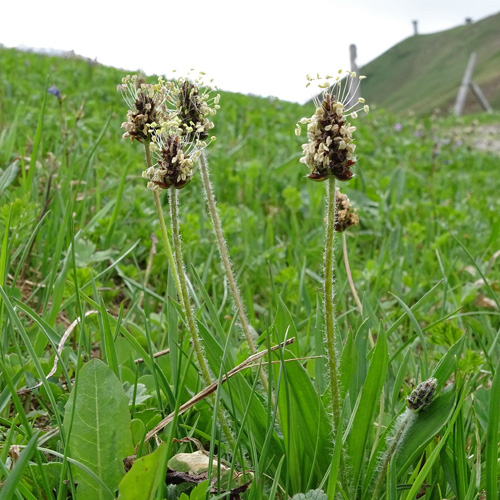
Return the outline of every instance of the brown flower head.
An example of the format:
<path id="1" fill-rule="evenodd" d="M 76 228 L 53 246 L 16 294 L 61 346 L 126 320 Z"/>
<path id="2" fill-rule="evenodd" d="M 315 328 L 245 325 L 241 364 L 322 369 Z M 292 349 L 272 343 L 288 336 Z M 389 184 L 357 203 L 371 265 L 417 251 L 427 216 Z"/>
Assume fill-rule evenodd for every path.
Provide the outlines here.
<path id="1" fill-rule="evenodd" d="M 421 383 L 415 388 L 407 399 L 408 406 L 412 411 L 417 412 L 425 410 L 431 403 L 437 387 L 438 382 L 436 378 L 431 378 Z"/>
<path id="2" fill-rule="evenodd" d="M 215 126 L 211 119 L 220 107 L 219 105 L 220 95 L 211 96 L 211 88 L 206 86 L 203 82 L 204 73 L 200 73 L 200 75 L 193 81 L 188 78 L 181 77 L 175 80 L 168 81 L 165 85 L 168 89 L 168 102 L 174 116 L 178 123 L 179 131 L 181 135 L 193 137 L 197 140 L 205 141 L 209 136 L 209 131 Z"/>
<path id="3" fill-rule="evenodd" d="M 343 232 L 348 228 L 355 225 L 359 225 L 359 217 L 356 212 L 356 209 L 353 208 L 347 195 L 341 193 L 337 187 L 336 192 L 336 216 L 334 229 L 338 232 Z"/>
<path id="4" fill-rule="evenodd" d="M 302 118 L 296 126 L 296 136 L 301 134 L 301 124 L 307 124 L 307 131 L 308 143 L 302 145 L 304 156 L 299 160 L 311 169 L 308 178 L 315 181 L 323 181 L 332 176 L 341 181 L 349 180 L 354 176 L 351 167 L 357 161 L 354 155 L 355 147 L 353 136 L 356 128 L 348 122 L 349 116 L 353 119 L 357 118 L 357 112 L 362 109 L 367 113 L 369 108 L 362 97 L 350 107 L 351 101 L 351 88 L 356 77 L 356 73 L 349 73 L 343 80 L 341 76 L 341 70 L 333 85 L 329 82 L 333 77 L 327 76 L 318 86 L 323 89 L 321 95 L 314 98 L 316 110 L 311 118 Z M 316 79 L 308 76 L 309 84 Z M 359 77 L 358 84 L 360 80 L 365 77 Z M 319 74 L 317 79 L 321 81 Z"/>
<path id="5" fill-rule="evenodd" d="M 184 137 L 175 132 L 165 132 L 167 133 L 153 135 L 154 149 L 157 160 L 157 164 L 144 171 L 142 176 L 150 181 L 148 183 L 148 189 L 155 190 L 167 189 L 173 186 L 177 189 L 185 187 L 191 180 L 194 174 L 197 161 L 205 144 L 200 141 L 190 142 Z"/>
<path id="6" fill-rule="evenodd" d="M 165 96 L 166 90 L 161 81 L 155 85 L 143 83 L 139 83 L 137 75 L 128 75 L 122 79 L 122 84 L 118 85 L 117 89 L 122 95 L 129 108 L 127 115 L 127 121 L 121 124 L 125 131 L 122 137 L 142 142 L 151 140 L 150 133 L 162 122 L 166 120 L 163 116 L 166 111 L 165 102 Z"/>

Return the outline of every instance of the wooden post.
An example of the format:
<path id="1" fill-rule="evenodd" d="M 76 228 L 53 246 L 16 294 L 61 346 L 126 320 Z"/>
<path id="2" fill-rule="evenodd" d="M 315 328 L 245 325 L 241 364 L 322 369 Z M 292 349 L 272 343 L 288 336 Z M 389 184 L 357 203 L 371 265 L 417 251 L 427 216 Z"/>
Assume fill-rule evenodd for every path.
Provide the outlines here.
<path id="1" fill-rule="evenodd" d="M 468 88 L 471 81 L 473 71 L 477 57 L 474 51 L 470 56 L 463 78 L 456 100 L 454 108 L 454 115 L 459 116 L 462 114 L 466 99 L 467 95 Z"/>
<path id="2" fill-rule="evenodd" d="M 493 110 L 491 106 L 478 85 L 476 83 L 472 82 L 470 86 L 472 91 L 481 105 L 485 111 L 489 113 L 493 112 Z"/>
<path id="3" fill-rule="evenodd" d="M 472 81 L 472 76 L 477 57 L 474 51 L 470 56 L 462 81 L 457 97 L 454 108 L 454 115 L 459 116 L 462 114 L 467 95 L 468 88 L 470 87 L 474 95 L 484 110 L 489 113 L 493 111 L 490 104 L 478 85 Z"/>

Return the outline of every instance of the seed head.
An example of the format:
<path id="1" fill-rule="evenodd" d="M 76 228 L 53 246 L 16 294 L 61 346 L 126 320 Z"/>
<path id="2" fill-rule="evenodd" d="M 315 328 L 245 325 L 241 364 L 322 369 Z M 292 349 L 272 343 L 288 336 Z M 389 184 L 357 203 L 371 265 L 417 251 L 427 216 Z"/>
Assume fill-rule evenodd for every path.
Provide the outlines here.
<path id="1" fill-rule="evenodd" d="M 357 129 L 348 122 L 349 117 L 355 120 L 358 111 L 363 110 L 368 113 L 368 106 L 364 104 L 365 100 L 361 98 L 349 108 L 351 101 L 350 95 L 354 95 L 355 91 L 351 93 L 353 82 L 356 77 L 356 73 L 349 73 L 345 78 L 346 83 L 343 87 L 340 71 L 333 85 L 328 81 L 334 77 L 328 76 L 317 85 L 322 89 L 321 95 L 314 98 L 316 110 L 311 118 L 303 118 L 298 122 L 295 133 L 300 136 L 301 129 L 300 124 L 307 124 L 307 131 L 308 143 L 302 145 L 304 156 L 299 160 L 308 166 L 311 171 L 307 178 L 316 181 L 323 181 L 332 176 L 343 181 L 351 179 L 354 175 L 350 168 L 357 161 L 354 155 L 355 147 L 353 134 Z M 309 84 L 316 79 L 308 76 Z M 358 87 L 362 77 L 358 77 Z M 321 80 L 318 74 L 317 80 Z"/>
<path id="2" fill-rule="evenodd" d="M 336 192 L 336 216 L 334 229 L 338 232 L 342 232 L 351 226 L 359 224 L 359 217 L 357 213 L 356 209 L 353 208 L 347 195 L 341 193 L 337 187 Z"/>
<path id="3" fill-rule="evenodd" d="M 148 189 L 155 190 L 167 189 L 173 186 L 177 189 L 181 189 L 187 185 L 191 180 L 195 172 L 195 167 L 205 143 L 201 141 L 191 142 L 184 137 L 174 132 L 166 133 L 167 134 L 153 136 L 155 154 L 157 159 L 157 164 L 149 168 L 143 172 L 142 176 L 149 180 L 148 185 Z"/>
<path id="4" fill-rule="evenodd" d="M 431 403 L 438 383 L 437 379 L 431 378 L 420 384 L 415 388 L 407 399 L 408 406 L 412 411 L 417 412 L 425 410 Z"/>
<path id="5" fill-rule="evenodd" d="M 150 133 L 161 123 L 166 120 L 162 117 L 166 111 L 165 102 L 165 96 L 166 90 L 160 78 L 158 84 L 153 84 L 139 83 L 137 75 L 128 75 L 122 79 L 122 84 L 118 85 L 117 89 L 122 95 L 129 108 L 127 115 L 127 121 L 121 125 L 126 130 L 122 137 L 141 142 L 147 142 L 151 140 Z"/>
<path id="6" fill-rule="evenodd" d="M 203 82 L 203 73 L 201 73 L 194 81 L 183 77 L 165 83 L 168 90 L 168 98 L 169 106 L 178 124 L 179 130 L 179 134 L 197 140 L 205 141 L 209 136 L 209 131 L 215 126 L 211 119 L 220 107 L 219 105 L 220 95 L 211 96 L 211 88 L 206 86 Z"/>

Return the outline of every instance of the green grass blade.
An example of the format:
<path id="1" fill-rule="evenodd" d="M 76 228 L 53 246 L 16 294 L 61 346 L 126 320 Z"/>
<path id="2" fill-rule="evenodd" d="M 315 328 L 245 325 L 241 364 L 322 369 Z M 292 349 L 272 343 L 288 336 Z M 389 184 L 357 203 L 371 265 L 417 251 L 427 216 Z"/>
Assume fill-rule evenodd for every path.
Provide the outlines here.
<path id="1" fill-rule="evenodd" d="M 28 443 L 21 453 L 20 456 L 12 470 L 3 484 L 0 493 L 0 500 L 11 500 L 23 475 L 24 470 L 27 466 L 31 457 L 36 450 L 36 445 L 38 437 L 38 432 L 33 435 Z"/>
<path id="2" fill-rule="evenodd" d="M 499 445 L 498 440 L 500 413 L 500 361 L 496 368 L 491 389 L 488 425 L 486 434 L 485 459 L 485 469 L 486 495 L 488 499 L 498 497 L 498 479 L 499 475 L 498 454 Z"/>
<path id="3" fill-rule="evenodd" d="M 40 147 L 41 138 L 42 134 L 44 117 L 45 113 L 46 101 L 48 92 L 47 91 L 49 78 L 47 74 L 46 84 L 44 88 L 42 104 L 39 115 L 38 120 L 37 126 L 33 143 L 33 148 L 31 154 L 30 163 L 27 181 L 25 186 L 26 192 L 30 193 L 31 198 L 33 198 L 33 193 L 37 191 L 33 189 L 33 181 L 34 175 L 36 168 L 36 160 L 38 155 L 38 151 Z"/>

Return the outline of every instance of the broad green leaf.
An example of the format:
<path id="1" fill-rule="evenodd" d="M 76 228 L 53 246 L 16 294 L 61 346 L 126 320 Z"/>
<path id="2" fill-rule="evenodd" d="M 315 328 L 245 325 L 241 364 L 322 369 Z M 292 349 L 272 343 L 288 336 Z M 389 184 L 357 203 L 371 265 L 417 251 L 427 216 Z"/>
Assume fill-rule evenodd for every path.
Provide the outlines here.
<path id="1" fill-rule="evenodd" d="M 363 385 L 360 402 L 355 415 L 351 432 L 347 441 L 351 465 L 351 476 L 353 480 L 354 489 L 357 490 L 361 475 L 363 461 L 365 457 L 369 433 L 373 426 L 375 413 L 387 374 L 388 360 L 388 351 L 387 338 L 385 334 L 381 334 L 378 338 L 364 385 Z"/>
<path id="2" fill-rule="evenodd" d="M 358 365 L 358 354 L 354 338 L 354 334 L 352 330 L 349 330 L 347 340 L 341 354 L 340 363 L 340 382 L 341 399 L 344 399 L 351 383 L 352 378 Z"/>
<path id="3" fill-rule="evenodd" d="M 137 459 L 130 470 L 119 483 L 119 500 L 135 500 L 140 498 L 142 500 L 153 500 L 160 483 L 164 479 L 163 474 L 166 472 L 165 463 L 167 456 L 168 447 L 166 443 L 162 443 L 154 452 L 146 456 Z"/>
<path id="4" fill-rule="evenodd" d="M 311 484 L 318 484 L 330 464 L 330 455 L 333 447 L 330 420 L 320 395 L 300 361 L 294 359 L 294 355 L 287 350 L 284 354 L 284 362 L 279 365 L 275 365 L 275 380 L 279 378 L 281 372 L 281 380 L 278 401 L 283 437 L 286 449 L 288 464 L 288 473 L 296 492 L 304 483 L 304 475 L 315 478 Z"/>
<path id="5" fill-rule="evenodd" d="M 197 486 L 191 491 L 189 499 L 192 500 L 205 500 L 206 498 L 207 490 L 209 489 L 209 485 L 208 481 L 204 481 Z"/>
<path id="6" fill-rule="evenodd" d="M 85 465 L 96 474 L 112 492 L 116 489 L 124 473 L 122 460 L 133 452 L 130 412 L 128 406 L 128 398 L 124 391 L 120 382 L 111 369 L 100 360 L 94 359 L 81 368 L 77 380 L 77 384 L 73 389 L 66 407 L 63 428 L 69 440 L 69 456 Z M 108 500 L 113 498 L 107 491 L 79 469 L 74 469 L 75 478 L 78 484 L 76 500 L 94 499 L 99 500 Z"/>

